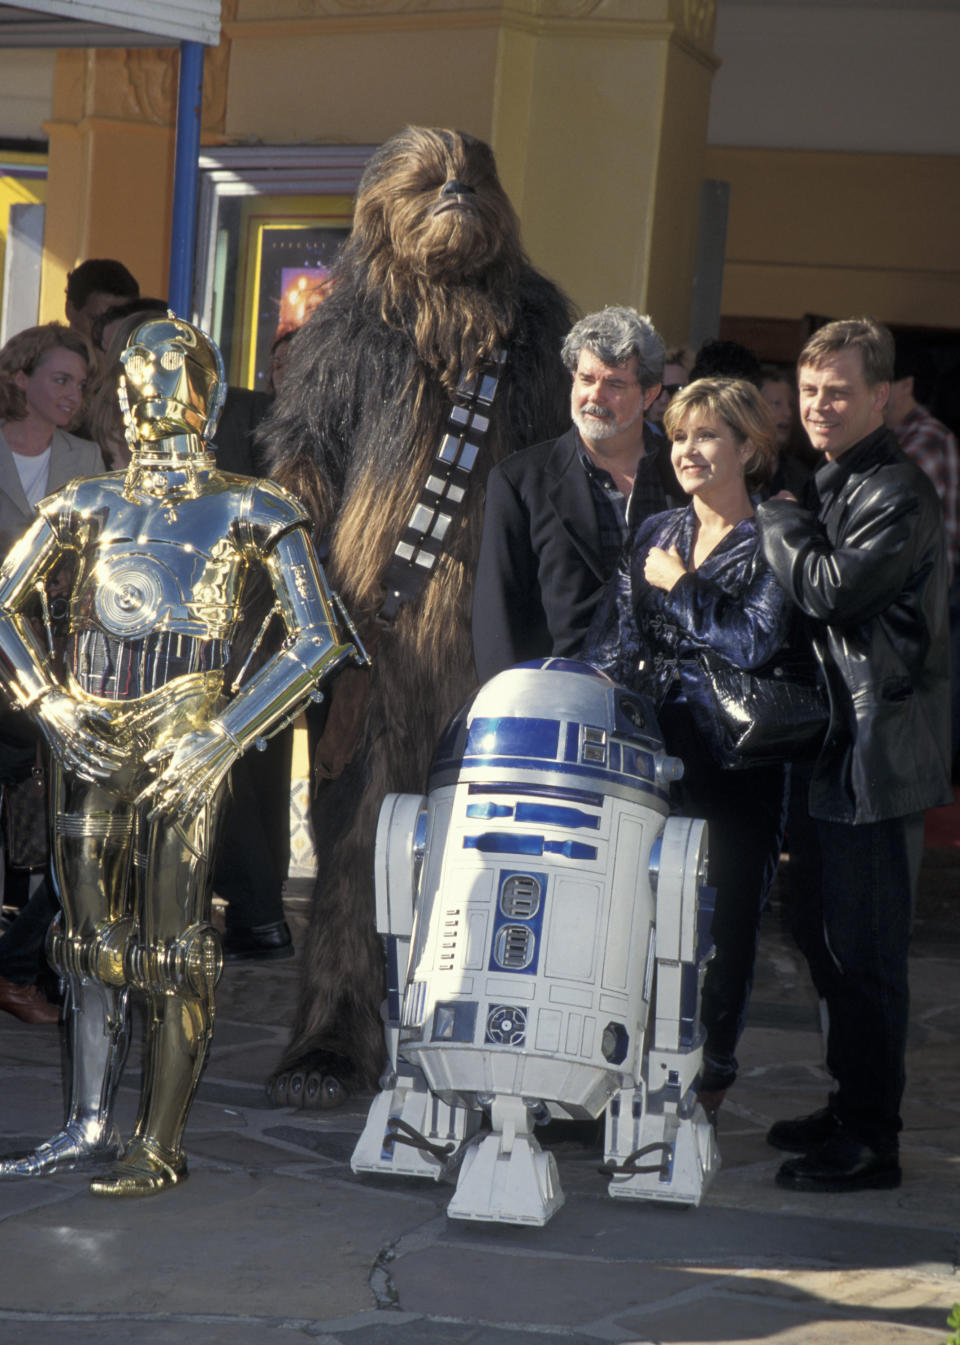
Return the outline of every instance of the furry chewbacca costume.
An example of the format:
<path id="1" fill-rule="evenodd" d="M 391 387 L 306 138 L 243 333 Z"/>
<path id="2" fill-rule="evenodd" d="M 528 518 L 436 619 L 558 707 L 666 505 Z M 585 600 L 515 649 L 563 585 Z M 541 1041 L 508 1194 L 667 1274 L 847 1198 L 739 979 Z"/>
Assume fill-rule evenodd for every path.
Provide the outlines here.
<path id="1" fill-rule="evenodd" d="M 375 1087 L 385 1056 L 379 1008 L 384 992 L 383 946 L 375 930 L 373 851 L 379 808 L 387 791 L 422 793 L 440 729 L 475 686 L 469 618 L 487 472 L 505 453 L 561 433 L 569 423 L 569 380 L 558 354 L 572 317 L 564 296 L 531 266 L 521 248 L 517 217 L 499 182 L 492 152 L 484 142 L 455 131 L 411 127 L 384 143 L 370 161 L 359 184 L 353 230 L 335 269 L 331 292 L 293 340 L 276 410 L 264 430 L 274 476 L 304 500 L 329 548 L 327 571 L 373 653 L 373 671 L 338 680 L 318 756 L 326 780 L 313 808 L 319 866 L 291 1042 L 268 1089 L 275 1102 L 331 1107 L 351 1092 Z M 377 620 L 386 569 L 427 475 L 460 377 L 499 347 L 508 352 L 487 437 L 439 563 L 425 585 L 388 626 Z"/>

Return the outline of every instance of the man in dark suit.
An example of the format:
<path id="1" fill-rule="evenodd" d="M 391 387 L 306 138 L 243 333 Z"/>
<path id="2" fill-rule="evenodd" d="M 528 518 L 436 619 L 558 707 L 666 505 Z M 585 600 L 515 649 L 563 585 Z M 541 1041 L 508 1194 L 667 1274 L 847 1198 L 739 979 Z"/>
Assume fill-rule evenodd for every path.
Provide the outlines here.
<path id="1" fill-rule="evenodd" d="M 514 453 L 495 467 L 488 478 L 486 506 L 473 605 L 473 643 L 478 676 L 482 682 L 512 664 L 550 655 L 574 656 L 579 649 L 606 581 L 612 575 L 628 531 L 641 519 L 670 506 L 676 487 L 667 451 L 644 428 L 644 414 L 660 392 L 665 346 L 649 319 L 630 308 L 610 307 L 579 320 L 565 339 L 561 357 L 573 376 L 571 407 L 573 426 L 560 437 Z"/>

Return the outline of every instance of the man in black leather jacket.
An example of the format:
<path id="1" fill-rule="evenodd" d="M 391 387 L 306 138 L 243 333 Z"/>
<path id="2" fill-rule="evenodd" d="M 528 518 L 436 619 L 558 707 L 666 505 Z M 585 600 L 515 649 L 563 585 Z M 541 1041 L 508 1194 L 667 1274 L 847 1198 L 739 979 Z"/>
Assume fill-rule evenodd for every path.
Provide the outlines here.
<path id="1" fill-rule="evenodd" d="M 831 727 L 813 771 L 809 799 L 822 857 L 822 889 L 801 912 L 802 947 L 828 1011 L 827 1065 L 837 1084 L 827 1106 L 809 1116 L 774 1124 L 766 1138 L 776 1147 L 801 1154 L 780 1166 L 776 1184 L 792 1190 L 837 1191 L 896 1187 L 900 1181 L 898 1145 L 908 1011 L 907 957 L 913 888 L 918 866 L 923 809 L 952 801 L 949 768 L 950 722 L 946 560 L 941 506 L 929 479 L 903 454 L 882 421 L 893 368 L 893 341 L 887 329 L 868 319 L 832 322 L 815 333 L 802 350 L 798 364 L 801 419 L 813 446 L 827 459 L 815 474 L 806 508 L 789 496 L 777 496 L 756 511 L 764 554 L 788 595 L 806 615 L 831 698 Z"/>

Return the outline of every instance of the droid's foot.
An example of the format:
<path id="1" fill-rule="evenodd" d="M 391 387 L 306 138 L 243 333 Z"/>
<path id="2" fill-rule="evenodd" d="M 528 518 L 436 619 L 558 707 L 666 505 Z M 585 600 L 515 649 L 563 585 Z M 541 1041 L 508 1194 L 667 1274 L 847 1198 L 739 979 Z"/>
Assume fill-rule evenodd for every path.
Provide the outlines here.
<path id="1" fill-rule="evenodd" d="M 147 1140 L 132 1140 L 123 1156 L 104 1177 L 95 1178 L 90 1185 L 91 1194 L 109 1197 L 140 1197 L 156 1194 L 185 1180 L 188 1174 L 185 1157 L 181 1154 L 175 1158 L 163 1157 L 157 1145 Z"/>
<path id="2" fill-rule="evenodd" d="M 52 1175 L 100 1165 L 115 1160 L 121 1151 L 119 1135 L 113 1127 L 105 1134 L 87 1135 L 81 1126 L 68 1125 L 60 1132 L 42 1144 L 32 1153 L 0 1162 L 0 1179 Z"/>
<path id="3" fill-rule="evenodd" d="M 563 1204 L 565 1199 L 560 1183 L 556 1159 L 552 1153 L 541 1151 L 538 1142 L 527 1133 L 516 1136 L 505 1146 L 503 1133 L 493 1132 L 466 1151 L 454 1195 L 447 1207 L 447 1214 L 452 1218 L 477 1221 L 492 1221 L 543 1226 Z"/>

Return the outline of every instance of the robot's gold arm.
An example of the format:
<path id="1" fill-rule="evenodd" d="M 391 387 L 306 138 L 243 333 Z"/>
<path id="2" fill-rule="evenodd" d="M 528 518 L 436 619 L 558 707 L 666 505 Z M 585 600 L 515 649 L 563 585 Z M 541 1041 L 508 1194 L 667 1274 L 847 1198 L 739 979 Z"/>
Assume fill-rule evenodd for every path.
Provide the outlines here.
<path id="1" fill-rule="evenodd" d="M 243 752 L 258 738 L 275 733 L 297 715 L 321 684 L 347 662 L 364 664 L 368 661 L 351 632 L 344 640 L 340 637 L 333 599 L 305 529 L 297 527 L 284 534 L 263 561 L 276 592 L 279 613 L 288 633 L 280 652 L 251 679 L 218 718 L 224 732 L 234 737 Z"/>
<path id="2" fill-rule="evenodd" d="M 109 718 L 100 707 L 85 704 L 68 694 L 54 679 L 49 664 L 49 650 L 44 650 L 26 610 L 33 599 L 43 595 L 47 576 L 63 555 L 63 548 L 50 522 L 41 514 L 9 554 L 0 572 L 0 678 L 15 706 L 33 713 L 54 755 L 66 769 L 87 780 L 105 779 L 115 771 L 123 758 L 119 750 L 101 730 L 109 726 Z"/>
<path id="3" fill-rule="evenodd" d="M 283 534 L 262 560 L 274 586 L 278 609 L 288 633 L 281 648 L 208 724 L 147 756 L 148 762 L 163 769 L 140 798 L 153 800 L 156 809 L 171 810 L 183 815 L 191 813 L 225 776 L 233 762 L 255 742 L 279 731 L 319 692 L 319 686 L 346 662 L 367 663 L 366 656 L 352 638 L 340 639 L 333 600 L 304 527 L 298 526 Z"/>

